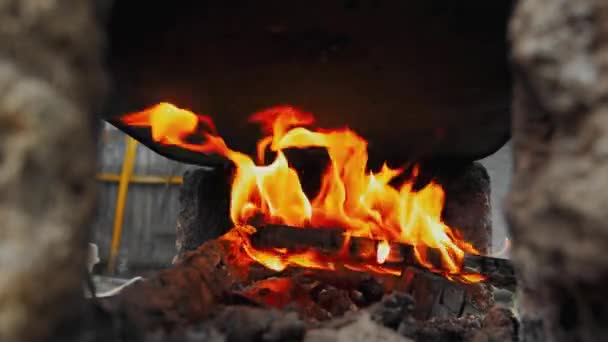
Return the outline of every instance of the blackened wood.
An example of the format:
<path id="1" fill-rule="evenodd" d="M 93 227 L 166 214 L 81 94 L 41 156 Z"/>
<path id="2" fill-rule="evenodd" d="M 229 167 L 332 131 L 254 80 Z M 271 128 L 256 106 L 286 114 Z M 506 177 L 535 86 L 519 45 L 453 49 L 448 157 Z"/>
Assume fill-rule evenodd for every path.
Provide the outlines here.
<path id="1" fill-rule="evenodd" d="M 331 271 L 308 269 L 299 269 L 294 272 L 282 273 L 279 278 L 271 278 L 257 282 L 242 290 L 238 289 L 233 293 L 260 306 L 282 308 L 288 305 L 298 311 L 305 320 L 311 319 L 326 320 L 335 315 L 340 315 L 354 305 L 361 309 L 373 304 L 372 311 L 388 309 L 390 311 L 404 309 L 395 307 L 396 303 L 378 303 L 385 294 L 409 294 L 416 304 L 411 313 L 418 319 L 423 320 L 440 317 L 458 317 L 468 314 L 478 314 L 485 311 L 490 305 L 482 291 L 484 287 L 479 284 L 466 284 L 450 281 L 446 278 L 421 268 L 409 267 L 404 270 L 404 274 L 399 277 L 378 274 L 374 275 L 343 269 Z M 352 297 L 358 293 L 360 298 Z"/>
<path id="2" fill-rule="evenodd" d="M 133 322 L 139 331 L 150 331 L 161 328 L 167 331 L 175 331 L 196 322 L 207 319 L 217 308 L 219 304 L 235 304 L 225 300 L 241 285 L 248 284 L 251 279 L 248 268 L 240 266 L 239 260 L 234 258 L 234 245 L 224 240 L 213 240 L 205 243 L 195 251 L 186 253 L 180 262 L 169 269 L 163 271 L 145 281 L 139 282 L 127 288 L 118 297 L 118 311 L 124 313 L 128 322 Z M 323 312 L 331 312 L 333 300 L 339 300 L 338 307 L 343 308 L 355 302 L 343 296 L 353 290 L 361 292 L 366 298 L 366 305 L 381 298 L 385 291 L 402 291 L 408 293 L 417 301 L 416 316 L 422 319 L 433 317 L 457 317 L 466 313 L 478 313 L 484 310 L 485 296 L 479 296 L 479 284 L 465 284 L 454 282 L 420 267 L 404 267 L 404 273 L 399 277 L 384 275 L 373 275 L 342 269 L 335 271 L 309 270 L 290 271 L 286 270 L 282 275 L 298 283 L 300 288 L 310 290 L 309 294 L 316 302 L 302 308 L 303 315 L 319 318 L 320 310 L 315 311 L 315 307 L 326 307 Z M 330 289 L 334 287 L 341 290 L 330 290 L 335 294 L 325 293 L 327 298 L 316 292 L 316 289 Z"/>
<path id="3" fill-rule="evenodd" d="M 344 244 L 345 238 L 344 236 L 345 230 L 338 228 L 297 228 L 284 225 L 275 225 L 269 224 L 258 227 L 250 239 L 254 247 L 259 248 L 286 248 L 294 250 L 305 250 L 312 247 L 333 252 L 337 252 Z"/>
<path id="4" fill-rule="evenodd" d="M 487 277 L 487 281 L 493 285 L 500 288 L 505 288 L 511 290 L 515 290 L 517 283 L 515 272 L 512 262 L 508 259 L 497 258 L 493 257 L 476 255 L 466 254 L 463 263 L 463 270 L 469 272 L 482 274 Z"/>
<path id="5" fill-rule="evenodd" d="M 286 248 L 292 251 L 301 251 L 314 248 L 321 252 L 337 255 L 342 249 L 346 240 L 343 229 L 337 228 L 298 228 L 282 225 L 265 225 L 258 228 L 256 232 L 251 236 L 251 242 L 255 248 Z M 509 260 L 465 253 L 463 264 L 463 270 L 473 273 L 478 273 L 487 277 L 487 282 L 498 287 L 514 288 L 516 282 L 513 267 Z M 362 237 L 351 237 L 347 251 L 349 260 L 375 263 L 377 245 L 380 241 Z M 416 257 L 413 246 L 401 243 L 390 242 L 391 255 L 384 266 L 397 266 L 401 268 L 405 266 L 421 266 Z M 441 269 L 440 251 L 427 247 L 427 255 L 435 268 Z"/>
<path id="6" fill-rule="evenodd" d="M 347 260 L 375 263 L 377 247 L 380 241 L 362 237 L 348 237 L 348 249 L 341 251 L 347 240 L 345 229 L 337 228 L 297 228 L 284 225 L 268 224 L 259 227 L 256 232 L 250 238 L 254 248 L 286 248 L 292 251 L 303 251 L 314 248 L 323 253 L 335 255 L 345 252 Z M 404 244 L 390 243 L 391 255 L 390 263 L 405 263 L 413 265 L 417 264 L 413 246 Z M 441 267 L 440 257 L 436 251 L 431 250 L 429 254 L 434 255 L 429 258 L 434 261 L 433 266 Z"/>
<path id="7" fill-rule="evenodd" d="M 184 175 L 184 182 L 180 188 L 180 210 L 177 221 L 176 237 L 177 259 L 186 252 L 195 250 L 205 242 L 219 237 L 228 231 L 232 226 L 229 215 L 230 181 L 232 174 L 232 169 L 228 167 L 220 167 L 212 169 L 205 169 L 201 168 L 187 171 Z"/>
<path id="8" fill-rule="evenodd" d="M 403 273 L 400 277 L 388 276 L 383 276 L 381 280 L 387 292 L 402 292 L 410 294 L 416 301 L 414 316 L 418 319 L 423 320 L 435 317 L 459 317 L 468 314 L 476 315 L 484 312 L 489 309 L 493 301 L 489 292 L 487 284 L 481 283 L 470 284 L 452 281 L 441 275 L 433 273 L 426 269 L 414 266 L 403 267 Z"/>

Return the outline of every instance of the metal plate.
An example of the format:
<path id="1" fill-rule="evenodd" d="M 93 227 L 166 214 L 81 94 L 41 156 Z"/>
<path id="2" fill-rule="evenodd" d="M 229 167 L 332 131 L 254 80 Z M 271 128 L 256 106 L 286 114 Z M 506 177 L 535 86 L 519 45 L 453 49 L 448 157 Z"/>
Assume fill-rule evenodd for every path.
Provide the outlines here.
<path id="1" fill-rule="evenodd" d="M 316 114 L 319 127 L 330 128 L 349 126 L 368 139 L 372 165 L 388 159 L 394 165 L 411 159 L 428 158 L 478 159 L 496 151 L 509 137 L 510 78 L 507 60 L 506 25 L 511 5 L 509 1 L 372 0 L 244 1 L 173 1 L 168 8 L 166 3 L 147 2 L 144 9 L 138 2 L 117 0 L 110 25 L 111 50 L 110 63 L 114 76 L 116 94 L 112 108 L 105 116 L 110 120 L 125 112 L 140 110 L 159 101 L 166 101 L 211 116 L 216 123 L 219 131 L 231 147 L 248 152 L 254 152 L 255 142 L 261 135 L 257 127 L 246 120 L 252 113 L 279 104 L 290 104 Z M 141 141 L 150 145 L 145 132 L 126 129 Z M 183 153 L 172 151 L 169 157 L 191 162 Z M 198 163 L 216 163 L 218 159 L 194 156 Z M 167 148 L 156 146 L 157 151 L 163 153 Z"/>

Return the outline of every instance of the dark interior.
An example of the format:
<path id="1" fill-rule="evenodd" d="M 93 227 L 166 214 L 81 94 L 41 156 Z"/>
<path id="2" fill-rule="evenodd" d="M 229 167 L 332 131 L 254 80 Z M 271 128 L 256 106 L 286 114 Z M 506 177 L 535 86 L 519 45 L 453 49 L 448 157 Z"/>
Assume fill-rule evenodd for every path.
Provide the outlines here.
<path id="1" fill-rule="evenodd" d="M 113 74 L 114 95 L 107 119 L 162 154 L 182 161 L 200 164 L 214 164 L 221 160 L 153 144 L 146 131 L 122 127 L 116 120 L 117 115 L 142 109 L 163 100 L 213 117 L 220 133 L 233 148 L 252 153 L 260 134 L 258 128 L 246 120 L 252 113 L 278 104 L 290 104 L 315 114 L 320 128 L 350 126 L 370 141 L 370 158 L 373 166 L 385 160 L 395 164 L 414 159 L 479 159 L 499 149 L 509 138 L 510 77 L 507 59 L 506 25 L 512 1 L 370 0 L 245 1 L 239 0 L 215 0 L 147 2 L 144 9 L 139 1 L 116 0 L 109 20 L 110 46 L 108 61 Z"/>

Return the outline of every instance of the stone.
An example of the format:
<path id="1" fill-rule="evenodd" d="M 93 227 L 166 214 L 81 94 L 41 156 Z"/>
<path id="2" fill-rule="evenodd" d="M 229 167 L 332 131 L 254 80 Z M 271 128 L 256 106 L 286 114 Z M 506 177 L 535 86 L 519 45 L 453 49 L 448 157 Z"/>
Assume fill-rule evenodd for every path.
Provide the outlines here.
<path id="1" fill-rule="evenodd" d="M 438 183 L 443 186 L 446 194 L 443 218 L 448 225 L 458 230 L 466 241 L 470 242 L 480 253 L 485 254 L 491 252 L 492 233 L 491 210 L 491 196 L 490 179 L 487 171 L 483 165 L 477 162 L 469 163 L 461 163 L 450 161 L 450 164 L 439 166 L 435 174 Z"/>
<path id="2" fill-rule="evenodd" d="M 517 3 L 510 25 L 511 54 L 515 76 L 513 111 L 513 143 L 515 162 L 515 172 L 506 208 L 512 239 L 512 258 L 517 267 L 519 290 L 517 304 L 522 322 L 521 337 L 523 341 L 596 341 L 608 339 L 608 299 L 605 295 L 605 285 L 608 280 L 608 259 L 604 256 L 608 246 L 608 181 L 605 175 L 608 170 L 608 105 L 605 100 L 608 92 L 608 2 L 594 0 L 524 0 Z"/>
<path id="3" fill-rule="evenodd" d="M 103 36 L 93 15 L 92 2 L 75 0 L 40 1 L 34 0 L 9 0 L 0 2 L 0 100 L 0 214 L 3 224 L 0 234 L 0 267 L 2 274 L 0 289 L 0 341 L 68 340 L 60 337 L 66 321 L 78 322 L 83 314 L 82 288 L 86 267 L 88 232 L 95 207 L 95 176 L 96 155 L 93 113 L 100 108 L 108 81 L 102 67 Z"/>
<path id="4" fill-rule="evenodd" d="M 472 333 L 471 342 L 497 342 L 518 340 L 518 329 L 519 327 L 518 322 L 513 313 L 510 309 L 498 306 L 495 306 L 488 312 L 482 321 L 481 329 Z"/>
<path id="5" fill-rule="evenodd" d="M 373 321 L 368 313 L 360 313 L 351 321 L 335 329 L 324 328 L 320 329 L 314 329 L 307 332 L 303 342 L 364 342 L 371 341 L 394 342 L 408 342 L 412 340 L 400 335 L 395 331 L 378 324 Z"/>
<path id="6" fill-rule="evenodd" d="M 410 295 L 396 291 L 384 297 L 382 301 L 373 305 L 369 308 L 372 320 L 382 325 L 396 330 L 401 322 L 405 319 L 412 316 L 415 305 L 414 299 Z"/>
<path id="7" fill-rule="evenodd" d="M 180 188 L 180 211 L 178 215 L 176 231 L 176 246 L 177 252 L 176 261 L 186 252 L 195 250 L 205 242 L 219 237 L 229 230 L 232 226 L 229 216 L 230 182 L 230 171 L 223 168 L 210 169 L 200 168 L 188 171 L 183 175 L 184 182 Z"/>

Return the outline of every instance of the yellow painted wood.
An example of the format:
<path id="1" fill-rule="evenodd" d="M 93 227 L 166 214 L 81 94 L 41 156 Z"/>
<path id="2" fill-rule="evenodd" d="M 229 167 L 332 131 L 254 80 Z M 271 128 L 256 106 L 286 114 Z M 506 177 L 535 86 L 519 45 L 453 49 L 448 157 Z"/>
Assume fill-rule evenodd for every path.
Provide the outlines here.
<path id="1" fill-rule="evenodd" d="M 108 265 L 108 272 L 112 274 L 115 270 L 118 252 L 120 246 L 122 231 L 122 226 L 127 195 L 129 183 L 133 173 L 137 148 L 137 141 L 127 135 L 126 140 L 126 146 L 121 173 L 120 175 L 113 227 L 112 240 L 109 260 Z"/>
<path id="2" fill-rule="evenodd" d="M 144 175 L 132 175 L 130 179 L 130 183 L 145 184 L 183 184 L 183 177 L 179 176 L 166 176 Z M 121 176 L 118 174 L 102 173 L 97 175 L 97 180 L 107 182 L 119 182 Z"/>

